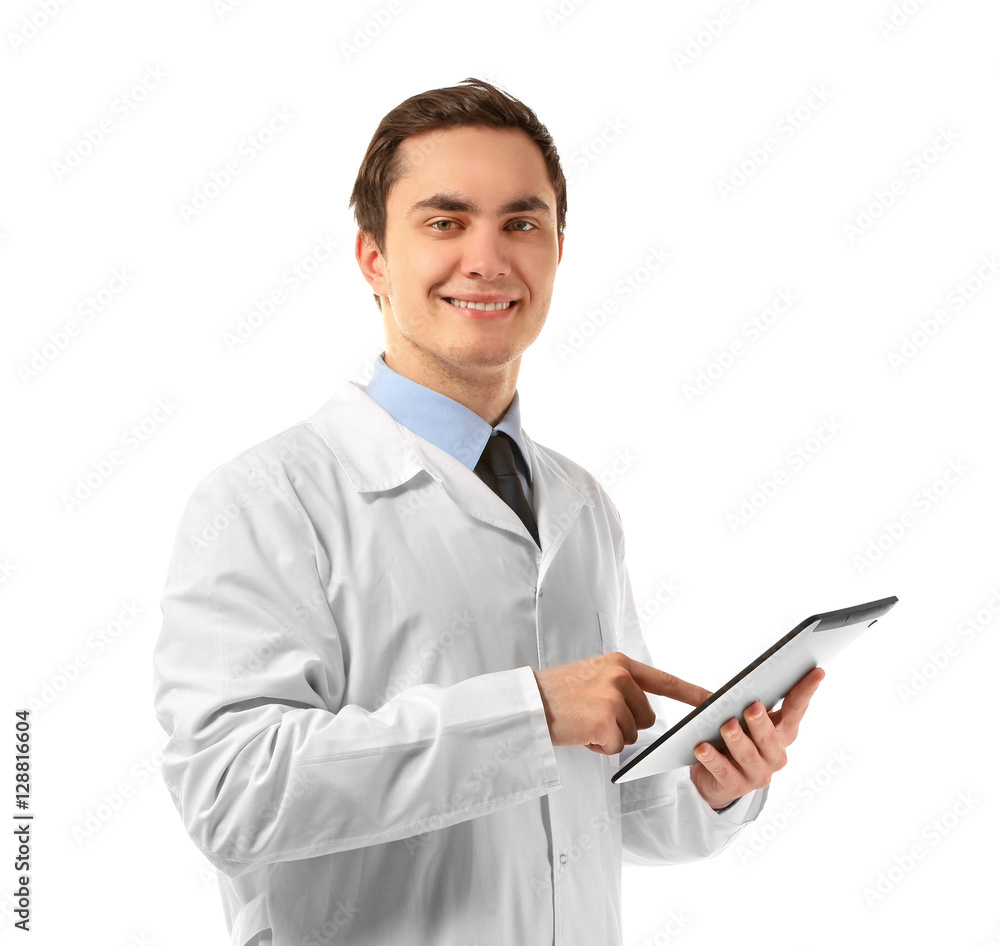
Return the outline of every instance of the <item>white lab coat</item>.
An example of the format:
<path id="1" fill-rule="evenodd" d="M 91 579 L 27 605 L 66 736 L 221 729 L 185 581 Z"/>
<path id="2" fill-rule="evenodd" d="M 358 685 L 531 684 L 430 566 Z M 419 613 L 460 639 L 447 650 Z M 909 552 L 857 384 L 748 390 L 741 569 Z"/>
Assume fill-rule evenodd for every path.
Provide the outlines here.
<path id="1" fill-rule="evenodd" d="M 162 599 L 163 625 L 155 648 L 156 712 L 169 737 L 163 755 L 163 775 L 190 837 L 217 868 L 232 945 L 241 946 L 271 928 L 274 946 L 423 944 L 427 945 L 609 946 L 621 942 L 620 864 L 668 864 L 716 854 L 734 837 L 746 810 L 716 814 L 697 793 L 686 770 L 615 784 L 609 780 L 621 761 L 577 747 L 552 747 L 533 668 L 561 665 L 615 649 L 648 663 L 626 574 L 619 514 L 602 488 L 582 467 L 527 438 L 541 551 L 516 516 L 469 468 L 399 424 L 354 383 L 345 382 L 315 415 L 220 466 L 199 483 L 184 510 Z M 621 760 L 663 732 L 659 720 Z M 755 818 L 765 793 L 752 797 Z"/>

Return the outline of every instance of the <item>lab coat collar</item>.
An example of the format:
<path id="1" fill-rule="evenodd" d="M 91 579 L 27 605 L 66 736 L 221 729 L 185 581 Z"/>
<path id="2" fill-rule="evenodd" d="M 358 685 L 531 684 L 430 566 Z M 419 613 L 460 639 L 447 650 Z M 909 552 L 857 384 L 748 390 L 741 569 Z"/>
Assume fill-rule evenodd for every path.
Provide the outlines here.
<path id="1" fill-rule="evenodd" d="M 530 458 L 527 454 L 520 422 L 519 394 L 516 390 L 504 415 L 495 425 L 491 425 L 467 406 L 442 393 L 398 373 L 387 365 L 382 351 L 374 360 L 374 371 L 364 391 L 408 429 L 443 449 L 472 470 L 476 468 L 493 428 L 507 433 L 517 446 L 526 466 L 527 481 L 531 482 Z"/>
<path id="2" fill-rule="evenodd" d="M 376 492 L 394 489 L 423 471 L 443 485 L 455 502 L 476 519 L 519 534 L 535 545 L 520 519 L 496 494 L 484 488 L 479 476 L 438 447 L 404 427 L 367 394 L 362 385 L 346 380 L 309 420 L 323 438 L 358 492 Z M 559 459 L 557 454 L 536 445 L 522 429 L 522 435 L 534 475 L 537 519 L 543 552 L 555 552 L 583 507 L 594 507 L 593 487 Z"/>
<path id="3" fill-rule="evenodd" d="M 396 488 L 422 470 L 432 472 L 402 432 L 403 428 L 355 382 L 346 381 L 338 388 L 333 395 L 309 420 L 321 434 L 358 492 L 375 492 Z"/>

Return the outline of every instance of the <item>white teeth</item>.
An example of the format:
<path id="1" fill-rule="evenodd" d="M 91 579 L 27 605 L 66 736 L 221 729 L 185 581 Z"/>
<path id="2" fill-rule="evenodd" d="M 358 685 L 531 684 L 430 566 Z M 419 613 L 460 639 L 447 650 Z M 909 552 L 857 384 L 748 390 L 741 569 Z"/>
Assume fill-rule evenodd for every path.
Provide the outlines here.
<path id="1" fill-rule="evenodd" d="M 484 311 L 506 310 L 511 304 L 510 302 L 500 303 L 475 303 L 457 299 L 450 298 L 446 301 L 457 307 L 468 308 L 473 308 Z"/>

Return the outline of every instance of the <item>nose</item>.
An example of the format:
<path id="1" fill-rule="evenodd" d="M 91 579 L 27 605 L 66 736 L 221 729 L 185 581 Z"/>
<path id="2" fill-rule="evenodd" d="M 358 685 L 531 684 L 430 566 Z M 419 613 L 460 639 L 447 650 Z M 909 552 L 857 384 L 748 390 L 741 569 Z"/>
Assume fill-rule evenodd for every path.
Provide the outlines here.
<path id="1" fill-rule="evenodd" d="M 463 274 L 469 276 L 477 275 L 489 283 L 499 277 L 509 276 L 511 270 L 510 261 L 503 242 L 503 235 L 488 227 L 475 227 L 468 232 L 464 244 L 461 264 Z"/>

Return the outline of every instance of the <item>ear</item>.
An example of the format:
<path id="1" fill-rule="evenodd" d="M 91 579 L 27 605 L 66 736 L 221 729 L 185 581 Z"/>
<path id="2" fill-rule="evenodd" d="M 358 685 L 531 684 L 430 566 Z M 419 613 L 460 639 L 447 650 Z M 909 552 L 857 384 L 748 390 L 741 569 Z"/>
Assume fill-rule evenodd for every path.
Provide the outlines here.
<path id="1" fill-rule="evenodd" d="M 561 261 L 563 253 L 563 245 L 564 241 L 565 233 L 559 234 L 559 245 L 557 265 L 562 262 Z"/>
<path id="2" fill-rule="evenodd" d="M 359 229 L 356 236 L 355 255 L 362 274 L 375 293 L 380 296 L 386 296 L 388 288 L 385 281 L 384 264 L 384 258 L 377 248 L 371 234 Z"/>

